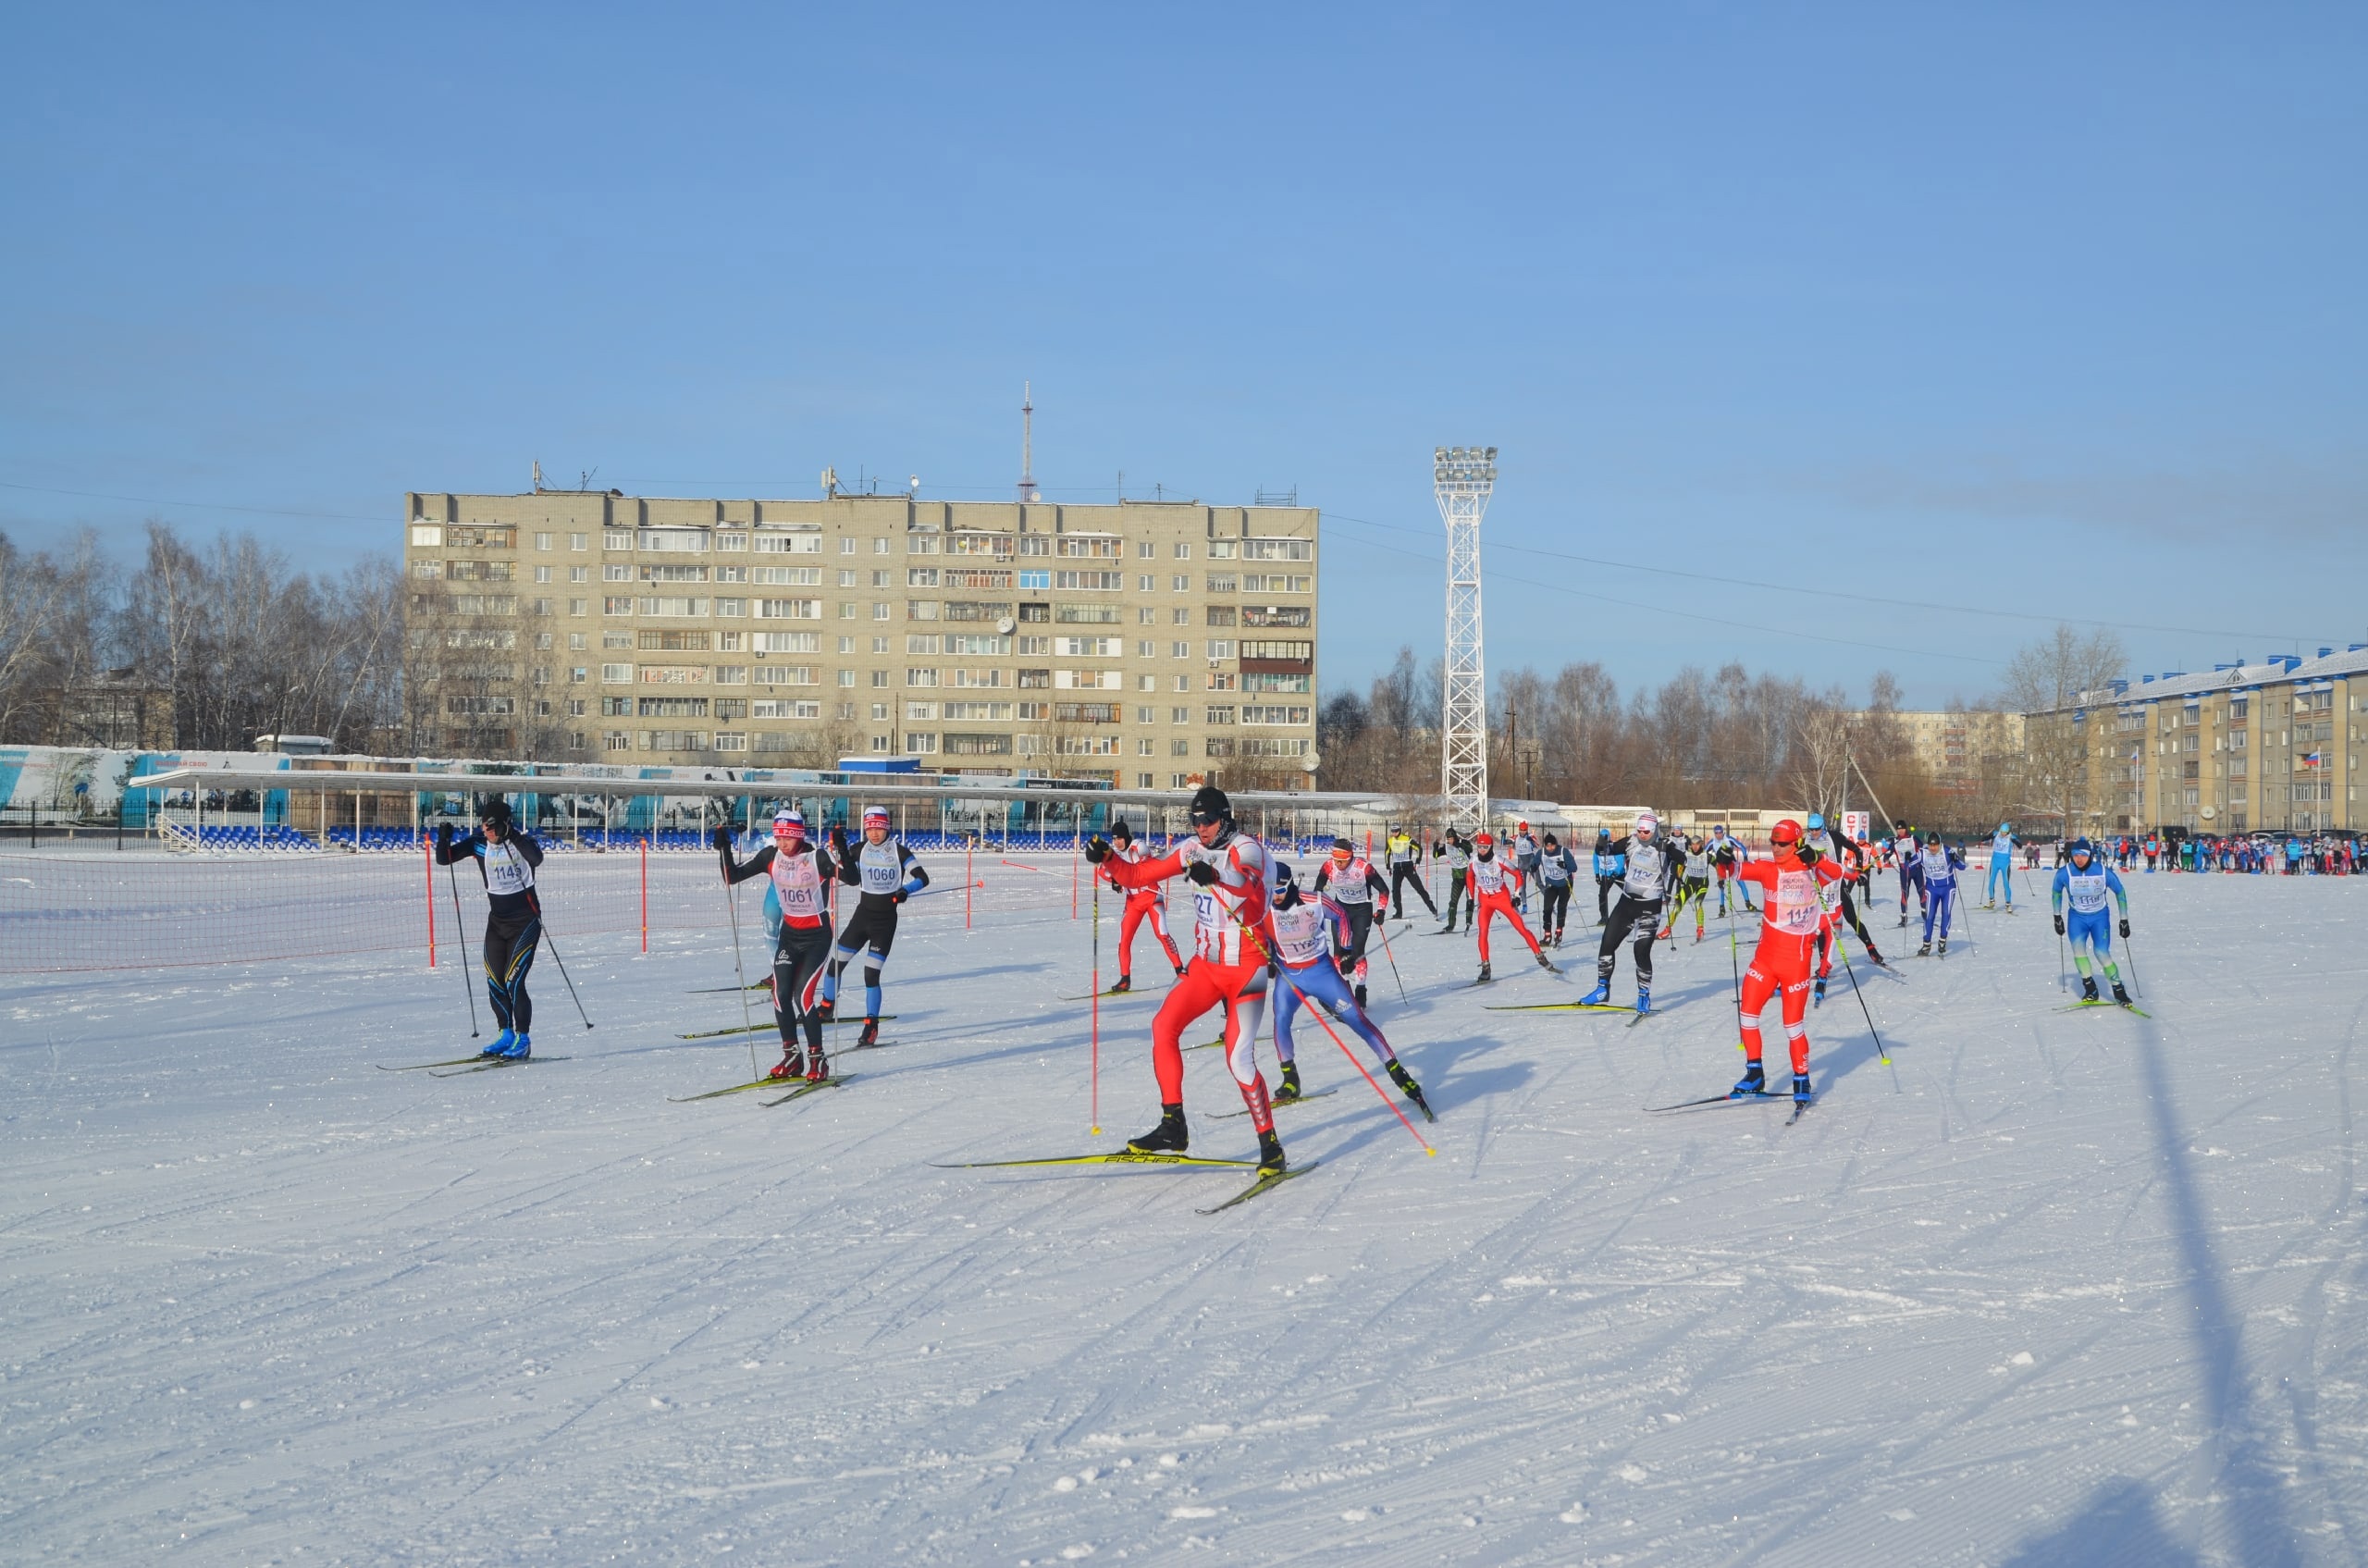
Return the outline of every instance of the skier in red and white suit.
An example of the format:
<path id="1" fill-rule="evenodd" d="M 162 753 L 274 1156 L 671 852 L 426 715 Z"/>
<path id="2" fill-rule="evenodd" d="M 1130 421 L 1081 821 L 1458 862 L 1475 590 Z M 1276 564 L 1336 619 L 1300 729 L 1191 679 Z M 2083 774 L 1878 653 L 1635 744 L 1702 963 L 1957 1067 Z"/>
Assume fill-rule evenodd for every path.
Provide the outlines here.
<path id="1" fill-rule="evenodd" d="M 1473 909 L 1477 910 L 1477 933 L 1481 965 L 1478 982 L 1492 979 L 1488 936 L 1491 918 L 1501 915 L 1526 944 L 1541 967 L 1552 971 L 1555 968 L 1513 906 L 1513 898 L 1523 883 L 1521 870 L 1497 858 L 1493 835 L 1484 831 L 1474 837 L 1474 858 L 1466 871 Z"/>
<path id="2" fill-rule="evenodd" d="M 1131 944 L 1138 926 L 1147 920 L 1177 976 L 1186 973 L 1185 964 L 1166 929 L 1164 893 L 1156 887 L 1125 889 L 1118 949 L 1119 977 L 1112 992 L 1131 991 Z M 1112 861 L 1138 864 L 1143 859 L 1143 848 L 1135 842 L 1129 824 L 1121 820 L 1111 829 Z M 1106 865 L 1097 873 L 1115 886 L 1118 885 Z"/>
<path id="3" fill-rule="evenodd" d="M 1766 1093 L 1759 1014 L 1781 987 L 1782 1024 L 1792 1059 L 1794 1101 L 1806 1105 L 1811 1094 L 1805 1021 L 1817 948 L 1832 918 L 1820 898 L 1819 886 L 1843 880 L 1844 869 L 1803 843 L 1800 823 L 1785 818 L 1770 831 L 1771 858 L 1737 865 L 1736 878 L 1765 889 L 1761 934 L 1741 984 L 1740 1029 L 1747 1064 L 1745 1074 L 1731 1093 L 1735 1097 Z"/>
<path id="4" fill-rule="evenodd" d="M 1131 862 L 1112 858 L 1111 846 L 1097 837 L 1087 845 L 1085 855 L 1122 888 L 1147 888 L 1181 874 L 1195 883 L 1195 955 L 1153 1019 L 1153 1060 L 1164 1111 L 1158 1127 L 1128 1142 L 1139 1153 L 1184 1152 L 1190 1140 L 1183 1109 L 1182 1032 L 1214 1006 L 1226 1006 L 1226 1056 L 1260 1138 L 1260 1169 L 1280 1171 L 1287 1163 L 1274 1128 L 1268 1091 L 1253 1052 L 1266 997 L 1271 937 L 1258 934 L 1266 931 L 1271 869 L 1263 845 L 1238 831 L 1225 793 L 1206 784 L 1194 795 L 1189 815 L 1194 832 L 1161 858 Z"/>

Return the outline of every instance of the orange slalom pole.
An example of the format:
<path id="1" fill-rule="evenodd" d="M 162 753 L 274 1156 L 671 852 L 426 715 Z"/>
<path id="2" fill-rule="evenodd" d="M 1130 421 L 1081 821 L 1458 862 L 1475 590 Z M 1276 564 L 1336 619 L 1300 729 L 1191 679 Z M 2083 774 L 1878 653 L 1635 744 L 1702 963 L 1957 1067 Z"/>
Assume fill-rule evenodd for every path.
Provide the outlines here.
<path id="1" fill-rule="evenodd" d="M 974 843 L 967 843 L 966 847 L 966 909 L 965 920 L 966 932 L 972 928 L 972 895 L 971 889 L 977 885 L 971 875 L 973 865 Z"/>

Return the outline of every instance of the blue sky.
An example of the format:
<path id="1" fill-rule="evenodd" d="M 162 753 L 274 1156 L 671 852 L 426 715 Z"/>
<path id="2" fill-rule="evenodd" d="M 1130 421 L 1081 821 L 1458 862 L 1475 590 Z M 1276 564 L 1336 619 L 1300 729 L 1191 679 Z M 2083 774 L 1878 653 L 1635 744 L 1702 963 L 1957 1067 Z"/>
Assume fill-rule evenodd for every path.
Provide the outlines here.
<path id="1" fill-rule="evenodd" d="M 949 497 L 1010 494 L 1022 379 L 1035 383 L 1038 478 L 1051 499 L 1109 500 L 1118 483 L 1232 503 L 1291 486 L 1327 513 L 1323 679 L 1358 682 L 1405 641 L 1437 651 L 1442 594 L 1427 455 L 1437 442 L 1498 444 L 1503 476 L 1486 525 L 1491 668 L 1598 659 L 1628 685 L 1725 658 L 1856 689 L 1885 665 L 1925 704 L 1989 690 L 2003 658 L 2057 614 L 2120 623 L 2140 671 L 2368 638 L 2367 315 L 2368 13 L 2356 6 L 1672 6 L 1539 8 L 705 8 L 19 7 L 0 143 L 0 527 L 34 543 L 86 521 L 129 546 L 142 517 L 253 528 L 321 568 L 391 547 L 405 488 L 524 489 L 530 464 L 642 493 L 807 495 L 826 463 Z M 1864 589 L 1862 607 L 1796 589 Z"/>

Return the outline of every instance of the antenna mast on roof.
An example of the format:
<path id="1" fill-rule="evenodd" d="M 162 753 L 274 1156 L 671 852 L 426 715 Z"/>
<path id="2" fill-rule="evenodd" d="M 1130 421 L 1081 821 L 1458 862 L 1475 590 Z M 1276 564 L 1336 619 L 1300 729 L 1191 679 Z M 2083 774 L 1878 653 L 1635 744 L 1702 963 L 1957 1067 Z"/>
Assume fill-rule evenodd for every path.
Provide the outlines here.
<path id="1" fill-rule="evenodd" d="M 1023 416 L 1023 451 L 1022 475 L 1018 484 L 1018 499 L 1023 503 L 1039 500 L 1041 497 L 1032 478 L 1032 382 L 1024 382 L 1022 413 Z"/>

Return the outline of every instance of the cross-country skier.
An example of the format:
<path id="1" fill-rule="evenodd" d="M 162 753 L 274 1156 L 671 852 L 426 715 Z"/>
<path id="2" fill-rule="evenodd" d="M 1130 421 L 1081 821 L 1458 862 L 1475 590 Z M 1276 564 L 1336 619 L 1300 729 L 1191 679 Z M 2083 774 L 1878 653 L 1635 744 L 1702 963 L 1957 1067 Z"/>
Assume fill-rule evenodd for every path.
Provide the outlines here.
<path id="1" fill-rule="evenodd" d="M 1111 989 L 1115 994 L 1131 991 L 1131 945 L 1138 926 L 1146 920 L 1178 977 L 1185 972 L 1184 961 L 1166 929 L 1164 895 L 1157 889 L 1125 890 L 1118 946 L 1119 978 Z M 1114 859 L 1132 863 L 1141 861 L 1143 852 L 1135 840 L 1130 826 L 1123 819 L 1114 825 L 1110 833 Z M 1106 870 L 1098 870 L 1096 874 L 1110 882 Z"/>
<path id="2" fill-rule="evenodd" d="M 1492 917 L 1502 916 L 1527 945 L 1542 969 L 1555 969 L 1515 908 L 1511 898 L 1523 881 L 1520 870 L 1496 858 L 1494 836 L 1484 830 L 1474 838 L 1474 859 L 1467 871 L 1474 908 L 1479 912 L 1478 943 L 1481 964 L 1476 983 L 1491 981 L 1489 930 Z"/>
<path id="3" fill-rule="evenodd" d="M 1759 1016 L 1771 996 L 1782 990 L 1782 1017 L 1793 1073 L 1793 1100 L 1802 1105 L 1812 1098 L 1806 1025 L 1813 947 L 1826 922 L 1821 893 L 1824 885 L 1840 879 L 1844 871 L 1802 842 L 1802 825 L 1786 818 L 1770 829 L 1771 858 L 1740 868 L 1737 876 L 1763 887 L 1765 911 L 1760 936 L 1741 985 L 1739 1022 L 1746 1063 L 1745 1076 L 1732 1088 L 1732 1098 L 1767 1093 Z"/>
<path id="4" fill-rule="evenodd" d="M 2116 871 L 2102 863 L 2089 839 L 2082 837 L 2072 842 L 2069 863 L 2056 870 L 2052 883 L 2051 901 L 2057 932 L 2069 938 L 2075 965 L 2080 973 L 2083 1000 L 2099 1001 L 2097 982 L 2090 971 L 2090 952 L 2103 966 L 2117 1004 L 2126 1006 L 2132 1005 L 2111 953 L 2111 922 L 2107 909 L 2108 897 L 2118 901 L 2119 934 L 2126 939 L 2129 934 L 2128 894 Z M 2067 900 L 2071 908 L 2067 918 L 2065 908 Z"/>
<path id="5" fill-rule="evenodd" d="M 832 845 L 840 882 L 861 889 L 857 906 L 840 931 L 836 950 L 822 983 L 820 1010 L 825 1022 L 833 1017 L 838 986 L 844 969 L 860 953 L 865 954 L 866 1021 L 858 1038 L 858 1047 L 876 1044 L 882 996 L 882 977 L 898 926 L 898 907 L 929 883 L 928 876 L 901 840 L 892 834 L 888 810 L 873 805 L 862 811 L 862 844 L 851 847 L 842 829 L 834 830 Z"/>
<path id="6" fill-rule="evenodd" d="M 1193 796 L 1189 813 L 1193 833 L 1159 858 L 1113 866 L 1111 875 L 1123 887 L 1146 887 L 1182 874 L 1195 883 L 1195 954 L 1153 1020 L 1153 1065 L 1163 1105 L 1159 1125 L 1128 1142 L 1134 1152 L 1184 1152 L 1190 1142 L 1183 1105 L 1182 1031 L 1213 1006 L 1227 1006 L 1226 1059 L 1258 1132 L 1262 1172 L 1285 1169 L 1285 1154 L 1274 1129 L 1268 1089 L 1255 1061 L 1255 1043 L 1267 991 L 1268 939 L 1257 934 L 1265 929 L 1269 873 L 1265 850 L 1256 839 L 1239 833 L 1227 794 L 1214 785 L 1202 785 Z M 1100 865 L 1110 856 L 1108 843 L 1097 837 L 1085 846 L 1088 860 Z"/>
<path id="7" fill-rule="evenodd" d="M 1722 828 L 1711 838 L 1710 848 L 1718 882 L 1719 913 L 1722 919 L 1728 912 L 1728 884 L 1733 880 L 1746 912 L 1757 912 L 1750 899 L 1748 883 L 1735 878 L 1736 868 L 1751 859 L 1749 849 L 1728 828 Z"/>
<path id="8" fill-rule="evenodd" d="M 1335 838 L 1326 864 L 1318 870 L 1314 887 L 1318 895 L 1327 895 L 1343 913 L 1344 939 L 1338 956 L 1353 980 L 1357 1006 L 1365 1006 L 1367 972 L 1366 947 L 1377 920 L 1387 920 L 1388 890 L 1378 871 L 1366 860 L 1357 855 L 1348 837 Z"/>
<path id="9" fill-rule="evenodd" d="M 1870 960 L 1881 966 L 1884 961 L 1856 911 L 1852 896 L 1866 850 L 1844 832 L 1830 827 L 1821 814 L 1811 813 L 1804 842 L 1821 860 L 1840 868 L 1841 878 L 1820 883 L 1819 897 L 1828 916 L 1817 942 L 1818 966 L 1813 994 L 1816 1001 L 1822 1001 L 1831 973 L 1839 928 L 1846 926 L 1858 936 Z"/>
<path id="10" fill-rule="evenodd" d="M 1536 880 L 1540 853 L 1538 842 L 1533 835 L 1528 821 L 1521 821 L 1517 825 L 1511 847 L 1513 864 L 1522 874 L 1522 883 L 1515 895 L 1516 908 L 1525 916 L 1528 909 L 1528 895 L 1530 884 Z"/>
<path id="11" fill-rule="evenodd" d="M 1577 864 L 1570 850 L 1560 843 L 1556 835 L 1549 832 L 1543 838 L 1537 873 L 1542 891 L 1540 936 L 1549 947 L 1560 947 Z"/>
<path id="12" fill-rule="evenodd" d="M 1599 828 L 1591 861 L 1598 894 L 1598 924 L 1608 921 L 1610 914 L 1610 897 L 1625 871 L 1625 858 L 1615 850 L 1609 828 Z"/>
<path id="13" fill-rule="evenodd" d="M 1917 957 L 1932 956 L 1935 920 L 1939 927 L 1938 954 L 1945 957 L 1957 886 L 1955 874 L 1967 866 L 1962 851 L 1949 847 L 1937 839 L 1926 839 L 1918 852 L 1919 876 L 1926 901 L 1923 918 L 1923 939 Z"/>
<path id="14" fill-rule="evenodd" d="M 1414 838 L 1401 828 L 1393 830 L 1387 842 L 1390 870 L 1389 903 L 1399 910 L 1399 920 L 1403 923 L 1412 918 L 1405 890 L 1410 885 L 1433 917 L 1437 918 L 1438 911 L 1424 885 L 1417 865 L 1424 850 Z"/>
<path id="15" fill-rule="evenodd" d="M 1634 932 L 1634 956 L 1637 975 L 1636 1012 L 1649 1013 L 1653 947 L 1662 905 L 1679 882 L 1684 862 L 1673 846 L 1661 840 L 1657 815 L 1648 809 L 1636 816 L 1631 834 L 1612 845 L 1612 853 L 1621 858 L 1624 868 L 1620 883 L 1620 899 L 1607 919 L 1597 955 L 1598 985 L 1582 1000 L 1584 1006 L 1608 1004 L 1619 945 Z"/>
<path id="16" fill-rule="evenodd" d="M 1468 889 L 1467 871 L 1472 858 L 1470 847 L 1456 829 L 1450 828 L 1445 831 L 1441 847 L 1437 853 L 1444 860 L 1449 875 L 1449 904 L 1441 933 L 1454 933 L 1459 906 L 1463 908 L 1463 931 L 1472 930 L 1474 910 L 1465 901 Z"/>
<path id="17" fill-rule="evenodd" d="M 1387 1039 L 1350 993 L 1334 958 L 1343 920 L 1339 906 L 1325 896 L 1310 897 L 1301 891 L 1289 868 L 1277 861 L 1270 919 L 1276 981 L 1275 1038 L 1280 1066 L 1279 1083 L 1272 1102 L 1280 1105 L 1300 1099 L 1302 1091 L 1295 1062 L 1294 1022 L 1301 1004 L 1321 1004 L 1368 1043 L 1403 1094 L 1428 1111 L 1419 1086 L 1398 1061 Z"/>
<path id="18" fill-rule="evenodd" d="M 1696 917 L 1696 940 L 1698 945 L 1704 938 L 1708 894 L 1713 874 L 1713 863 L 1709 839 L 1697 833 L 1687 838 L 1683 846 L 1683 879 L 1680 884 L 1679 911 L 1690 901 Z M 1678 916 L 1673 913 L 1667 924 L 1673 930 Z"/>
<path id="19" fill-rule="evenodd" d="M 2006 907 L 2012 909 L 2013 854 L 2017 842 L 2008 822 L 2002 821 L 1993 835 L 1985 884 L 1985 907 L 1996 907 L 1996 891 L 2002 881 L 2004 886 Z"/>
<path id="20" fill-rule="evenodd" d="M 820 980 L 832 947 L 827 887 L 837 869 L 829 853 L 807 840 L 804 814 L 792 807 L 776 810 L 772 823 L 773 841 L 742 863 L 734 859 L 732 829 L 720 824 L 712 834 L 727 886 L 761 875 L 768 876 L 767 916 L 777 928 L 772 966 L 771 991 L 783 1056 L 768 1075 L 777 1080 L 802 1077 L 817 1082 L 830 1077 L 822 1043 L 822 1019 L 818 1006 Z M 806 1049 L 801 1056 L 798 1035 L 802 1028 Z"/>
<path id="21" fill-rule="evenodd" d="M 1893 841 L 1899 884 L 1900 927 L 1905 928 L 1908 924 L 1907 901 L 1911 888 L 1915 891 L 1920 910 L 1928 907 L 1929 894 L 1923 879 L 1922 845 L 1914 828 L 1903 825 L 1898 829 Z"/>
<path id="22" fill-rule="evenodd" d="M 505 799 L 488 795 L 478 807 L 478 825 L 464 838 L 455 841 L 449 822 L 437 825 L 437 863 L 448 866 L 466 858 L 477 863 L 489 898 L 483 950 L 484 968 L 492 1010 L 501 1031 L 480 1055 L 519 1060 L 529 1058 L 532 1004 L 524 984 L 542 931 L 535 882 L 544 853 L 531 833 L 514 826 Z"/>

